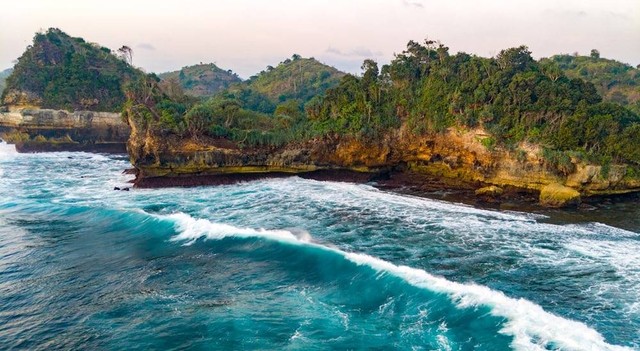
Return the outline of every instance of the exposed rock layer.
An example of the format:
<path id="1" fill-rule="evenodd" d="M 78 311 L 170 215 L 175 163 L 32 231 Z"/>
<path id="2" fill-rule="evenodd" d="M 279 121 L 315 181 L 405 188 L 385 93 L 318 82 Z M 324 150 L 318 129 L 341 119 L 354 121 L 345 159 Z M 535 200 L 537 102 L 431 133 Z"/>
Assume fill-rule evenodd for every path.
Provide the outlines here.
<path id="1" fill-rule="evenodd" d="M 378 177 L 391 178 L 401 174 L 406 185 L 432 184 L 436 179 L 445 188 L 477 189 L 491 185 L 505 189 L 505 195 L 516 192 L 540 193 L 542 189 L 551 184 L 556 184 L 578 194 L 565 202 L 543 200 L 542 205 L 561 206 L 579 203 L 581 196 L 616 194 L 640 191 L 640 178 L 627 176 L 627 165 L 612 165 L 605 176 L 601 166 L 574 160 L 574 171 L 567 176 L 551 168 L 543 159 L 541 149 L 535 145 L 519 144 L 518 152 L 501 149 L 488 150 L 481 141 L 489 136 L 482 130 L 449 130 L 445 133 L 418 137 L 402 129 L 394 131 L 374 141 L 364 141 L 346 137 L 328 137 L 277 147 L 243 148 L 225 139 L 193 139 L 167 135 L 133 125 L 128 147 L 132 163 L 139 171 L 136 182 L 138 186 L 183 186 L 219 183 L 222 178 L 235 179 L 240 175 L 250 174 L 254 177 L 269 175 L 302 174 L 312 177 L 320 171 L 330 172 L 348 171 L 367 175 L 356 177 L 364 181 Z"/>
<path id="2" fill-rule="evenodd" d="M 24 140 L 16 141 L 16 149 L 20 152 L 67 151 L 80 151 L 118 153 L 126 152 L 126 143 L 130 134 L 130 128 L 122 119 L 121 114 L 117 113 L 85 111 L 68 112 L 61 110 L 37 109 L 23 109 L 0 113 L 0 132 L 10 133 L 15 132 L 26 133 L 30 140 Z M 63 142 L 55 139 L 65 138 Z"/>

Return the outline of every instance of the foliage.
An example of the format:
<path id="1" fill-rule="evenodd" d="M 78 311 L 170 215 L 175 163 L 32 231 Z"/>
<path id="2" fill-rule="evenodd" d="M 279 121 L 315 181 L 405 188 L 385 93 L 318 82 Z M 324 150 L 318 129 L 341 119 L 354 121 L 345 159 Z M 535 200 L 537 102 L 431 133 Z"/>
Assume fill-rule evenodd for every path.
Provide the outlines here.
<path id="1" fill-rule="evenodd" d="M 581 79 L 567 77 L 556 62 L 545 60 L 538 62 L 532 58 L 527 47 L 522 46 L 501 51 L 495 58 L 482 58 L 461 53 L 450 55 L 446 46 L 428 39 L 424 44 L 413 42 L 388 65 L 383 66 L 378 75 L 376 62 L 365 62 L 363 77 L 349 76 L 343 78 L 339 86 L 328 90 L 324 96 L 307 109 L 309 119 L 320 134 L 334 133 L 341 134 L 374 135 L 404 123 L 415 133 L 438 133 L 454 126 L 472 128 L 480 126 L 491 132 L 492 138 L 482 140 L 487 148 L 499 145 L 512 146 L 523 141 L 540 143 L 559 154 L 549 154 L 549 163 L 561 173 L 570 172 L 568 152 L 583 152 L 599 159 L 609 157 L 616 162 L 640 162 L 638 147 L 640 141 L 638 137 L 640 118 L 634 111 L 612 102 L 603 102 L 594 85 Z"/>
<path id="2" fill-rule="evenodd" d="M 495 146 L 496 142 L 494 138 L 491 137 L 487 137 L 480 140 L 483 146 L 489 150 L 493 150 Z"/>
<path id="3" fill-rule="evenodd" d="M 624 63 L 600 57 L 600 53 L 594 49 L 589 56 L 565 55 L 557 55 L 547 59 L 543 59 L 541 63 L 550 63 L 555 65 L 565 73 L 568 77 L 583 79 L 594 84 L 594 85 L 605 101 L 613 102 L 627 107 L 637 113 L 640 113 L 640 70 Z"/>
<path id="4" fill-rule="evenodd" d="M 4 90 L 6 85 L 6 78 L 12 73 L 13 69 L 11 68 L 10 68 L 3 71 L 0 71 L 0 93 L 1 95 Z"/>
<path id="5" fill-rule="evenodd" d="M 202 64 L 184 67 L 178 71 L 162 73 L 158 75 L 164 81 L 173 79 L 177 80 L 184 90 L 186 94 L 198 97 L 209 97 L 227 88 L 232 84 L 241 82 L 241 79 L 236 74 L 229 70 L 224 70 L 218 67 L 214 63 Z"/>
<path id="6" fill-rule="evenodd" d="M 326 90 L 337 85 L 344 74 L 336 69 L 321 63 L 313 58 L 303 58 L 296 54 L 294 54 L 291 59 L 287 59 L 275 67 L 271 67 L 246 81 L 231 88 L 230 91 L 235 94 L 239 91 L 249 90 L 243 94 L 252 95 L 259 95 L 264 97 L 274 105 L 287 100 L 294 99 L 300 100 L 304 103 L 316 96 L 321 94 Z"/>
<path id="7" fill-rule="evenodd" d="M 126 100 L 121 85 L 126 81 L 143 74 L 128 63 L 112 54 L 110 50 L 93 43 L 88 43 L 80 38 L 74 38 L 55 28 L 51 28 L 45 33 L 36 33 L 32 43 L 17 61 L 13 71 L 6 81 L 6 88 L 3 92 L 2 101 L 7 104 L 20 103 L 13 98 L 15 94 L 25 94 L 45 108 L 51 108 L 72 110 L 77 109 L 107 111 L 118 111 Z"/>
<path id="8" fill-rule="evenodd" d="M 484 128 L 491 136 L 481 141 L 489 150 L 501 145 L 511 148 L 524 140 L 545 146 L 545 158 L 549 168 L 566 175 L 574 171 L 574 159 L 585 156 L 600 162 L 626 162 L 640 165 L 640 117 L 634 111 L 611 101 L 603 101 L 593 83 L 565 75 L 560 64 L 552 60 L 535 61 L 526 46 L 503 50 L 495 58 L 484 58 L 461 53 L 450 55 L 447 46 L 427 39 L 423 44 L 412 41 L 390 64 L 380 67 L 374 60 L 365 60 L 362 66 L 362 75 L 344 75 L 337 81 L 338 73 L 329 71 L 313 59 L 303 59 L 297 55 L 241 84 L 233 86 L 208 100 L 182 109 L 164 107 L 170 104 L 157 102 L 160 110 L 167 111 L 167 117 L 159 117 L 155 120 L 166 129 L 177 133 L 227 138 L 243 146 L 264 145 L 278 146 L 284 143 L 318 137 L 345 135 L 361 139 L 374 139 L 402 126 L 416 134 L 440 133 L 452 127 L 469 128 Z M 166 93 L 158 101 L 169 98 Z"/>

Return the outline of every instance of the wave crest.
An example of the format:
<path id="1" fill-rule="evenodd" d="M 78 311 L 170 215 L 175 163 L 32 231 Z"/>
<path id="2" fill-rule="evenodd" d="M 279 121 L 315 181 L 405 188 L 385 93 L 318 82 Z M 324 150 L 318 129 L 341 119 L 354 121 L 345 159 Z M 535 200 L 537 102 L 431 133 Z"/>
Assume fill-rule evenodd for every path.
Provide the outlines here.
<path id="1" fill-rule="evenodd" d="M 441 277 L 434 276 L 423 270 L 396 264 L 364 254 L 348 252 L 311 242 L 311 235 L 296 235 L 292 231 L 243 228 L 212 222 L 206 219 L 197 219 L 183 213 L 176 213 L 165 216 L 157 216 L 172 221 L 180 233 L 171 240 L 178 241 L 186 241 L 191 244 L 200 238 L 218 240 L 230 237 L 243 238 L 259 238 L 306 247 L 311 247 L 337 255 L 359 266 L 364 266 L 384 274 L 389 274 L 399 278 L 413 286 L 435 292 L 446 294 L 460 309 L 484 306 L 489 307 L 492 315 L 508 319 L 501 332 L 514 338 L 512 346 L 519 350 L 546 350 L 550 349 L 579 350 L 631 350 L 631 348 L 608 344 L 600 333 L 580 322 L 569 320 L 545 311 L 542 307 L 528 300 L 512 298 L 482 285 L 457 283 Z"/>

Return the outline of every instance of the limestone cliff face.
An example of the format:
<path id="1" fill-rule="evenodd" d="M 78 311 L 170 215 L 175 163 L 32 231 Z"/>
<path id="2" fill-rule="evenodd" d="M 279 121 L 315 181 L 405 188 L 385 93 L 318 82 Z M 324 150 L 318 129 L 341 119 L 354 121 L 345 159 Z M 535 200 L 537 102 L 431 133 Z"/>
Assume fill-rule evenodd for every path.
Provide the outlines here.
<path id="1" fill-rule="evenodd" d="M 478 188 L 489 185 L 505 188 L 538 193 L 544 188 L 550 185 L 572 189 L 584 196 L 640 191 L 640 179 L 627 176 L 627 165 L 612 165 L 606 173 L 600 166 L 573 159 L 573 173 L 563 174 L 548 165 L 542 156 L 542 149 L 536 145 L 522 144 L 514 151 L 497 148 L 490 150 L 483 145 L 483 140 L 491 136 L 482 130 L 462 130 L 450 129 L 446 133 L 424 136 L 415 136 L 402 128 L 394 131 L 376 140 L 364 141 L 346 137 L 327 137 L 299 143 L 291 143 L 282 147 L 242 148 L 230 141 L 222 139 L 200 139 L 180 138 L 174 135 L 165 135 L 132 125 L 132 135 L 128 145 L 132 163 L 139 171 L 139 180 L 151 177 L 166 177 L 276 172 L 283 173 L 299 173 L 323 170 L 346 170 L 371 173 L 382 172 L 395 172 L 414 175 L 413 179 L 440 179 L 452 184 L 463 184 L 470 188 Z M 558 206 L 565 204 L 561 199 L 551 199 L 549 205 Z M 550 194 L 560 196 L 571 192 L 556 191 Z M 576 203 L 574 195 L 569 201 Z"/>
<path id="2" fill-rule="evenodd" d="M 86 111 L 67 112 L 63 110 L 35 109 L 19 109 L 0 113 L 0 132 L 7 133 L 18 133 L 25 134 L 29 140 L 17 140 L 16 144 L 18 151 L 24 148 L 31 149 L 31 146 L 36 146 L 37 151 L 47 151 L 47 145 L 53 146 L 51 140 L 65 138 L 73 151 L 82 151 L 84 145 L 87 145 L 89 149 L 93 149 L 96 144 L 120 144 L 120 147 L 114 146 L 118 150 L 125 151 L 125 146 L 130 134 L 130 128 L 122 119 L 121 114 L 117 113 Z M 61 148 L 62 142 L 56 140 L 53 152 L 66 148 Z"/>

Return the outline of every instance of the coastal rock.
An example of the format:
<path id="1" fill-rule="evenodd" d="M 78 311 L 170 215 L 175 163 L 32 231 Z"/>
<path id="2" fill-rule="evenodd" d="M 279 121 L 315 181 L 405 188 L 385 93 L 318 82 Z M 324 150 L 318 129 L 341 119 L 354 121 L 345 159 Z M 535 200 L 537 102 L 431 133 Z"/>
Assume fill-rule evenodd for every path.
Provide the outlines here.
<path id="1" fill-rule="evenodd" d="M 71 111 L 30 108 L 12 109 L 8 112 L 0 112 L 0 132 L 8 143 L 16 144 L 16 150 L 20 152 L 75 151 L 111 153 L 126 153 L 126 143 L 130 134 L 130 127 L 123 121 L 120 113 L 85 111 Z"/>
<path id="2" fill-rule="evenodd" d="M 581 196 L 580 192 L 572 188 L 555 183 L 546 186 L 541 189 L 539 199 L 541 205 L 548 207 L 564 207 L 576 205 L 579 205 L 581 201 Z"/>
<path id="3" fill-rule="evenodd" d="M 131 161 L 138 171 L 134 185 L 141 187 L 170 186 L 187 186 L 224 183 L 233 179 L 237 179 L 294 174 L 311 177 L 324 171 L 324 176 L 347 172 L 362 173 L 362 176 L 350 175 L 350 179 L 376 179 L 376 174 L 385 173 L 389 186 L 396 187 L 408 186 L 414 189 L 449 190 L 455 189 L 476 191 L 480 200 L 488 201 L 533 193 L 542 193 L 539 202 L 545 206 L 557 207 L 580 203 L 580 197 L 619 194 L 640 191 L 640 177 L 630 176 L 625 165 L 611 164 L 607 172 L 602 171 L 602 166 L 582 160 L 572 160 L 571 173 L 563 173 L 545 161 L 542 147 L 521 142 L 515 149 L 507 149 L 496 146 L 489 148 L 482 143 L 489 135 L 484 129 L 450 128 L 440 133 L 416 135 L 405 125 L 372 139 L 332 135 L 276 146 L 245 146 L 227 139 L 202 136 L 195 138 L 183 138 L 177 135 L 164 133 L 136 117 L 126 113 L 132 134 L 127 146 Z"/>
<path id="4" fill-rule="evenodd" d="M 493 185 L 485 187 L 476 190 L 475 195 L 479 197 L 487 197 L 496 198 L 502 195 L 504 191 L 503 189 L 497 186 Z"/>

